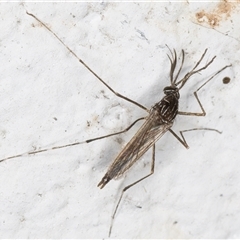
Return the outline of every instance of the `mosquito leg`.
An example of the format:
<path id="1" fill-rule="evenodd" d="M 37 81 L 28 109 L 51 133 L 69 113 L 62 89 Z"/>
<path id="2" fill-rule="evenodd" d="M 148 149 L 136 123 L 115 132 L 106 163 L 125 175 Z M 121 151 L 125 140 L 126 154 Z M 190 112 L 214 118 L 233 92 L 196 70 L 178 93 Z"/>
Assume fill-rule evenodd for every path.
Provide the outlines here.
<path id="1" fill-rule="evenodd" d="M 110 134 L 95 138 L 84 141 L 86 143 L 88 143 L 98 140 L 109 137 L 120 134 L 126 132 L 131 128 L 139 121 L 146 119 L 145 117 L 142 117 L 136 120 L 129 126 L 125 129 L 121 131 L 114 133 Z"/>
<path id="2" fill-rule="evenodd" d="M 220 134 L 223 132 L 218 131 L 220 130 L 209 128 L 194 128 L 192 129 L 191 129 L 179 131 L 181 136 L 180 138 L 172 129 L 169 129 L 170 133 L 172 133 L 172 134 L 184 147 L 188 149 L 189 147 L 187 143 L 183 134 L 184 132 L 195 131 L 203 130 L 208 131 L 214 131 Z"/>
<path id="3" fill-rule="evenodd" d="M 113 214 L 111 220 L 111 224 L 109 230 L 109 238 L 110 236 L 112 231 L 113 223 L 114 219 L 116 214 L 121 201 L 124 194 L 127 190 L 137 184 L 150 176 L 154 173 L 155 161 L 155 143 L 152 148 L 152 155 L 151 170 L 149 174 L 140 179 L 129 185 L 125 187 L 124 188 L 122 191 L 121 195 L 116 206 Z"/>
<path id="4" fill-rule="evenodd" d="M 45 27 L 48 31 L 54 35 L 62 44 L 79 62 L 87 69 L 101 82 L 113 93 L 118 97 L 119 97 L 127 101 L 132 103 L 137 106 L 143 109 L 148 112 L 149 112 L 148 108 L 147 108 L 135 101 L 122 95 L 114 90 L 99 76 L 80 58 L 68 47 L 58 35 L 54 32 L 44 23 L 34 15 L 33 14 L 26 11 L 27 14 L 32 17 Z"/>
<path id="5" fill-rule="evenodd" d="M 194 112 L 196 113 L 188 112 L 178 111 L 179 116 L 180 115 L 191 116 L 205 116 L 206 114 L 206 113 L 197 94 L 197 92 L 199 89 L 198 90 L 194 92 L 194 95 L 200 107 L 202 112 L 198 113 Z"/>
<path id="6" fill-rule="evenodd" d="M 181 133 L 180 131 L 180 133 L 182 137 L 182 139 L 171 129 L 169 129 L 169 132 L 181 143 L 184 147 L 188 149 L 189 147 L 184 137 Z"/>
<path id="7" fill-rule="evenodd" d="M 146 119 L 144 118 L 146 117 L 142 117 L 136 120 L 130 125 L 125 129 L 121 131 L 114 133 L 106 135 L 99 137 L 94 138 L 79 142 L 72 143 L 59 146 L 57 146 L 49 148 L 42 149 L 34 151 L 27 152 L 23 153 L 8 157 L 1 159 L 0 158 L 0 163 L 4 161 L 8 160 L 25 156 L 29 155 L 33 155 L 39 153 L 45 152 L 58 149 L 69 147 L 79 145 L 84 143 L 88 143 L 105 138 L 107 138 L 116 135 L 126 132 L 134 126 L 138 121 Z"/>
<path id="8" fill-rule="evenodd" d="M 228 65 L 226 66 L 221 69 L 205 82 L 194 92 L 194 95 L 202 111 L 201 113 L 196 113 L 186 112 L 178 111 L 179 116 L 180 115 L 191 116 L 205 116 L 206 114 L 206 113 L 202 105 L 198 96 L 197 92 L 210 81 L 218 74 L 228 67 L 232 66 L 230 65 Z"/>

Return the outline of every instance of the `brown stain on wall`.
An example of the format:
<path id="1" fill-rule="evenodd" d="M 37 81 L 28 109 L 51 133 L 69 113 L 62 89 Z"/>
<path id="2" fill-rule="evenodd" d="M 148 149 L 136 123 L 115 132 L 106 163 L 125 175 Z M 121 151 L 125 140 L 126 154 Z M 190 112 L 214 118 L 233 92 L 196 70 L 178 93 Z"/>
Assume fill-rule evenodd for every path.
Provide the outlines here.
<path id="1" fill-rule="evenodd" d="M 226 0 L 217 4 L 215 9 L 212 10 L 208 12 L 206 10 L 202 10 L 196 13 L 195 15 L 198 22 L 202 24 L 203 23 L 207 24 L 211 27 L 213 28 L 219 25 L 221 21 L 224 21 L 229 19 L 231 15 L 231 12 L 236 8 L 236 4 L 239 4 L 239 2 L 229 2 Z"/>

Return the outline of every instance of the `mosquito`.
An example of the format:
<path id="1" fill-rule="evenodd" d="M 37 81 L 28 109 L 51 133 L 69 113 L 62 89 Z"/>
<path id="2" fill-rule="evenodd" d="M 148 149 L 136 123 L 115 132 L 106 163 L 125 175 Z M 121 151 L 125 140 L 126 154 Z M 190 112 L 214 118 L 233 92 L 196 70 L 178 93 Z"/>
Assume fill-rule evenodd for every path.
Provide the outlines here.
<path id="1" fill-rule="evenodd" d="M 167 45 L 170 53 L 167 56 L 170 62 L 170 85 L 163 89 L 164 97 L 149 109 L 137 102 L 120 94 L 114 90 L 99 76 L 80 58 L 44 23 L 34 15 L 32 13 L 26 12 L 26 13 L 40 23 L 64 45 L 82 65 L 86 68 L 101 82 L 112 92 L 117 96 L 145 110 L 149 114 L 145 117 L 139 118 L 124 130 L 114 133 L 82 141 L 54 147 L 37 150 L 19 154 L 1 159 L 0 162 L 15 158 L 26 156 L 57 149 L 64 148 L 81 144 L 88 143 L 105 138 L 120 134 L 126 132 L 138 122 L 142 120 L 145 121 L 137 132 L 118 155 L 109 167 L 106 173 L 98 184 L 97 186 L 101 189 L 105 187 L 108 182 L 122 175 L 133 166 L 135 162 L 139 160 L 151 147 L 152 149 L 152 157 L 150 173 L 136 181 L 125 187 L 123 189 L 112 216 L 109 231 L 109 238 L 112 232 L 113 222 L 121 201 L 124 194 L 128 189 L 152 175 L 154 173 L 155 163 L 155 144 L 165 133 L 169 131 L 185 148 L 189 148 L 183 134 L 184 132 L 198 130 L 207 130 L 219 132 L 218 130 L 209 128 L 198 128 L 181 131 L 179 137 L 171 128 L 177 115 L 198 116 L 205 116 L 206 113 L 198 97 L 198 91 L 201 89 L 217 75 L 232 65 L 227 65 L 219 70 L 199 87 L 194 93 L 194 95 L 202 111 L 198 113 L 179 111 L 179 107 L 180 91 L 192 76 L 200 72 L 209 67 L 216 58 L 216 55 L 208 62 L 203 67 L 199 67 L 206 54 L 208 49 L 205 50 L 199 60 L 195 65 L 182 79 L 178 80 L 184 64 L 185 54 L 184 50 L 181 50 L 180 68 L 176 70 L 178 63 L 178 57 L 175 49 L 171 50 Z"/>

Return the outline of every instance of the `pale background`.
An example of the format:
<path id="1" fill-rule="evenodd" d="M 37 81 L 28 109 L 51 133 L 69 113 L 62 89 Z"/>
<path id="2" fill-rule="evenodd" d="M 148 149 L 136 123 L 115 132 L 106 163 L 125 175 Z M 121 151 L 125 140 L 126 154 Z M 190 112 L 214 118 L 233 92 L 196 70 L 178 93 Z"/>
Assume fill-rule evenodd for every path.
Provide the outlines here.
<path id="1" fill-rule="evenodd" d="M 112 237 L 145 238 L 240 238 L 240 167 L 239 150 L 240 110 L 239 106 L 240 72 L 240 39 L 240 7 L 238 3 L 195 3 L 190 1 L 179 3 L 6 3 L 0 4 L 0 60 L 0 159 L 31 150 L 84 140 L 124 129 L 138 117 L 146 115 L 144 111 L 114 95 L 90 73 L 40 24 L 26 14 L 26 10 L 34 14 L 43 21 L 63 39 L 65 43 L 114 89 L 149 108 L 163 97 L 162 89 L 169 84 L 169 62 L 167 58 L 168 49 L 165 44 L 179 52 L 184 49 L 187 53 L 183 74 L 187 72 L 200 57 L 205 49 L 209 49 L 203 64 L 216 55 L 216 60 L 209 68 L 191 79 L 181 93 L 180 111 L 200 111 L 192 92 L 220 68 L 231 63 L 233 68 L 225 70 L 198 93 L 207 113 L 207 117 L 177 117 L 174 127 L 175 131 L 197 127 L 206 127 L 219 129 L 223 134 L 206 131 L 191 132 L 185 135 L 191 149 L 187 150 L 168 132 L 156 145 L 156 161 L 155 174 L 128 191 L 124 197 L 114 222 Z M 111 217 L 123 186 L 149 173 L 151 154 L 150 150 L 122 179 L 110 182 L 102 191 L 97 186 L 111 162 L 141 123 L 126 134 L 83 145 L 10 160 L 0 163 L 0 237 L 5 238 L 107 238 Z M 230 84 L 223 84 L 222 80 L 226 76 L 231 78 Z"/>

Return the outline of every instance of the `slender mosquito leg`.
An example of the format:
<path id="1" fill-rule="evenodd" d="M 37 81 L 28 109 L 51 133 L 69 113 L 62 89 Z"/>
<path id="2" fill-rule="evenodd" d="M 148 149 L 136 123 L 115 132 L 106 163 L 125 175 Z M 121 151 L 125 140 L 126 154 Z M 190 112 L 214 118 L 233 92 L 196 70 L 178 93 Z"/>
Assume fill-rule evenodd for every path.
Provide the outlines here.
<path id="1" fill-rule="evenodd" d="M 0 158 L 0 162 L 1 162 L 15 158 L 17 158 L 29 155 L 33 155 L 38 153 L 47 152 L 47 151 L 59 149 L 64 148 L 81 144 L 86 143 L 88 143 L 105 138 L 107 138 L 116 135 L 126 132 L 134 126 L 138 121 L 146 119 L 144 118 L 146 117 L 142 117 L 136 120 L 129 126 L 125 129 L 121 131 L 114 133 L 106 135 L 99 137 L 86 140 L 81 142 L 77 142 L 64 145 L 54 147 L 50 148 L 47 148 L 39 150 L 28 152 L 27 152 L 12 156 L 1 159 Z"/>
<path id="2" fill-rule="evenodd" d="M 194 128 L 192 129 L 191 129 L 179 131 L 182 138 L 182 139 L 171 129 L 169 129 L 170 133 L 172 133 L 175 138 L 177 138 L 177 139 L 184 147 L 188 149 L 189 147 L 187 143 L 183 134 L 184 132 L 195 131 L 205 130 L 208 131 L 214 131 L 220 134 L 223 132 L 218 131 L 220 130 L 209 128 Z"/>
<path id="3" fill-rule="evenodd" d="M 198 91 L 210 81 L 218 74 L 222 71 L 228 67 L 232 66 L 230 65 L 228 65 L 226 66 L 221 69 L 205 82 L 194 92 L 194 95 L 202 111 L 201 113 L 196 113 L 186 112 L 178 111 L 179 116 L 180 115 L 191 116 L 205 116 L 206 114 L 206 113 L 203 107 L 197 94 Z"/>
<path id="4" fill-rule="evenodd" d="M 184 147 L 188 149 L 189 147 L 184 137 L 181 132 L 180 130 L 180 133 L 182 137 L 182 139 L 171 129 L 169 129 L 169 132 L 172 133 L 172 134 Z"/>
<path id="5" fill-rule="evenodd" d="M 119 97 L 127 101 L 132 103 L 148 112 L 149 112 L 148 108 L 145 107 L 137 102 L 126 97 L 122 95 L 114 90 L 99 76 L 81 59 L 68 47 L 58 35 L 54 32 L 44 23 L 34 15 L 26 11 L 27 14 L 32 17 L 40 23 L 51 33 L 59 40 L 62 44 L 77 60 L 86 68 L 101 82 L 112 92 L 118 97 Z"/>
<path id="6" fill-rule="evenodd" d="M 152 156 L 151 169 L 150 173 L 142 178 L 127 186 L 123 189 L 120 197 L 117 204 L 111 219 L 111 223 L 109 231 L 109 238 L 110 236 L 112 231 L 113 223 L 114 219 L 116 214 L 121 201 L 124 194 L 127 190 L 137 184 L 150 176 L 154 173 L 155 161 L 155 143 L 152 148 Z"/>
<path id="7" fill-rule="evenodd" d="M 145 117 L 142 117 L 136 120 L 129 126 L 125 129 L 121 131 L 114 133 L 99 137 L 91 139 L 85 141 L 83 142 L 88 143 L 98 140 L 109 137 L 120 134 L 126 132 L 130 129 L 139 121 L 146 119 Z"/>
<path id="8" fill-rule="evenodd" d="M 180 133 L 182 137 L 184 140 L 185 142 L 185 139 L 183 135 L 184 132 L 197 131 L 203 131 L 201 130 L 206 131 L 214 131 L 220 134 L 222 133 L 222 132 L 216 129 L 208 128 L 191 128 L 193 129 L 189 129 L 180 131 Z"/>
<path id="9" fill-rule="evenodd" d="M 198 103 L 202 111 L 201 113 L 197 113 L 187 112 L 178 111 L 179 116 L 180 115 L 191 116 L 205 116 L 206 114 L 206 113 L 201 103 L 197 94 L 197 92 L 199 89 L 198 90 L 194 92 L 194 95 L 197 100 Z"/>

